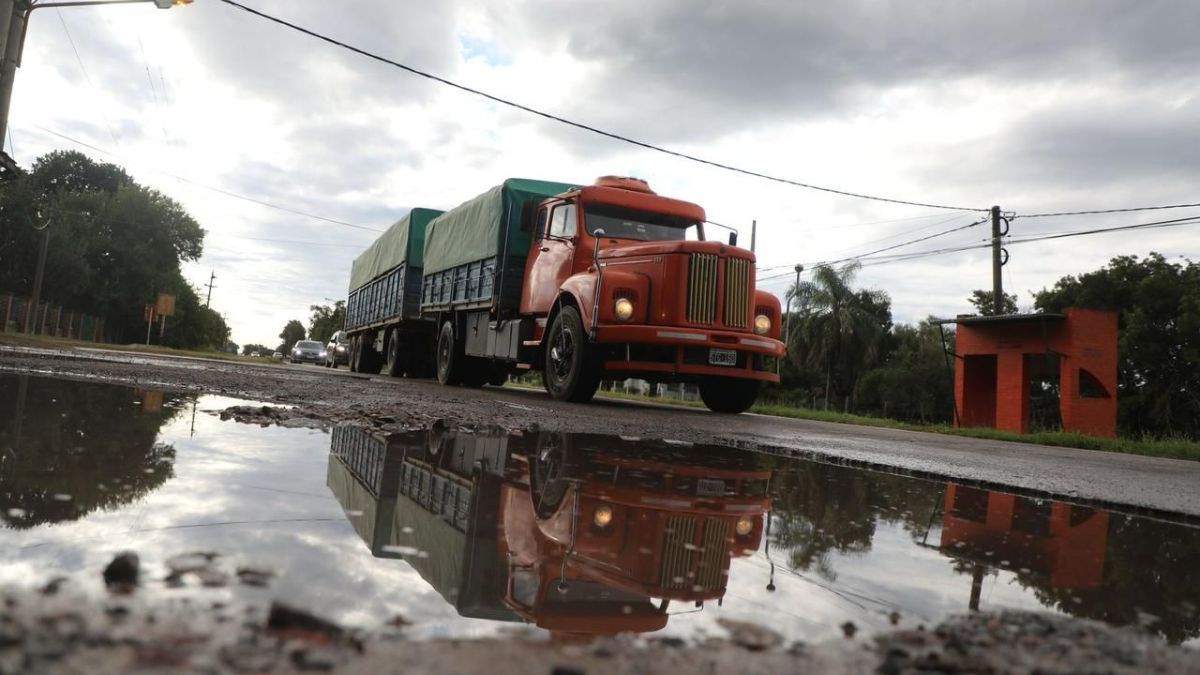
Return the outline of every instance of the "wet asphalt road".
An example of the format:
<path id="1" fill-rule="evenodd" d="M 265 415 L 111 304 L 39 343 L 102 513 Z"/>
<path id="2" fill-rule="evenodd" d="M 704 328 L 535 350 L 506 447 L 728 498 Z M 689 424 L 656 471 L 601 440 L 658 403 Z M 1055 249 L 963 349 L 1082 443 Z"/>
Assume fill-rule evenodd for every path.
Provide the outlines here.
<path id="1" fill-rule="evenodd" d="M 458 426 L 496 425 L 510 429 L 541 428 L 685 440 L 788 453 L 819 460 L 848 463 L 1041 494 L 1116 508 L 1123 507 L 1200 519 L 1200 462 L 1175 460 L 754 415 L 727 416 L 690 408 L 599 399 L 588 405 L 553 402 L 542 391 L 512 387 L 475 389 L 441 387 L 436 382 L 360 375 L 311 365 L 262 364 L 83 350 L 42 350 L 0 346 L 0 370 L 63 375 L 170 389 L 224 394 L 293 405 L 324 419 L 341 420 L 364 416 L 396 426 L 419 427 L 438 420 Z"/>

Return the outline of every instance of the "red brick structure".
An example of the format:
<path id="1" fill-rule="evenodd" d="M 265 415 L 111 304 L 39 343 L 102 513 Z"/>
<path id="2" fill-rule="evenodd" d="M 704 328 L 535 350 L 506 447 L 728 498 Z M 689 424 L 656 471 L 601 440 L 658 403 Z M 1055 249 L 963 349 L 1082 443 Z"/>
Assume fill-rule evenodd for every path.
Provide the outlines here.
<path id="1" fill-rule="evenodd" d="M 1017 571 L 1023 569 L 1045 576 L 1053 588 L 1096 588 L 1101 585 L 1107 548 L 1108 512 L 1051 500 L 1041 500 L 949 483 L 946 489 L 940 548 L 952 557 L 974 561 L 987 567 Z"/>
<path id="2" fill-rule="evenodd" d="M 961 316 L 953 321 L 957 325 L 955 354 L 960 360 L 955 371 L 955 424 L 962 427 L 983 426 L 1027 434 L 1030 426 L 1030 383 L 1033 370 L 1057 364 L 1062 429 L 1090 435 L 1112 437 L 1116 435 L 1117 335 L 1117 314 L 1110 311 L 1070 308 L 1063 314 L 1035 314 L 996 316 Z"/>

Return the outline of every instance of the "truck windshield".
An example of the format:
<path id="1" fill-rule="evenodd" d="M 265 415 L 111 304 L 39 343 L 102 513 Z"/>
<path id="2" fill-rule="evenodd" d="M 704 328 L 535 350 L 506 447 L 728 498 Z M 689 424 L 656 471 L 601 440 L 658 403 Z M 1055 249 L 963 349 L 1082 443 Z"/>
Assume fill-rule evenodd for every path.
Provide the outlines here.
<path id="1" fill-rule="evenodd" d="M 628 239 L 643 241 L 704 240 L 702 224 L 694 220 L 674 215 L 640 211 L 612 205 L 593 203 L 585 205 L 585 225 L 587 233 L 593 235 L 597 229 L 602 229 L 606 238 Z"/>

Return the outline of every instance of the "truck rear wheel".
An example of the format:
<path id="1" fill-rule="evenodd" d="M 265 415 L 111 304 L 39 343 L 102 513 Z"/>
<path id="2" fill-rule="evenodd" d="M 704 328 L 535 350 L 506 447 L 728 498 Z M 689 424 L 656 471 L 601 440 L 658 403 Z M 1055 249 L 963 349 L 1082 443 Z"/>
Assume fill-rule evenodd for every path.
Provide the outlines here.
<path id="1" fill-rule="evenodd" d="M 389 330 L 386 340 L 385 352 L 384 373 L 391 377 L 400 377 L 403 373 L 403 362 L 401 352 L 401 348 L 398 331 L 394 328 Z"/>
<path id="2" fill-rule="evenodd" d="M 359 346 L 359 337 L 356 336 L 351 339 L 349 346 L 348 367 L 351 372 L 358 372 L 358 356 L 360 347 Z"/>
<path id="3" fill-rule="evenodd" d="M 464 356 L 460 346 L 456 344 L 452 322 L 448 321 L 443 324 L 439 333 L 436 349 L 436 372 L 438 381 L 444 385 L 460 385 L 462 376 L 460 364 Z"/>
<path id="4" fill-rule="evenodd" d="M 379 373 L 381 362 L 380 356 L 371 343 L 366 340 L 364 336 L 359 339 L 355 362 L 355 370 L 360 373 L 375 374 Z"/>
<path id="5" fill-rule="evenodd" d="M 566 305 L 557 315 L 547 335 L 544 348 L 545 358 L 543 378 L 546 389 L 554 399 L 581 403 L 591 400 L 600 384 L 600 368 L 589 347 L 578 309 Z"/>
<path id="6" fill-rule="evenodd" d="M 707 407 L 714 412 L 736 414 L 748 410 L 756 401 L 761 385 L 761 381 L 736 378 L 722 377 L 716 377 L 699 382 L 699 389 L 701 398 Z"/>

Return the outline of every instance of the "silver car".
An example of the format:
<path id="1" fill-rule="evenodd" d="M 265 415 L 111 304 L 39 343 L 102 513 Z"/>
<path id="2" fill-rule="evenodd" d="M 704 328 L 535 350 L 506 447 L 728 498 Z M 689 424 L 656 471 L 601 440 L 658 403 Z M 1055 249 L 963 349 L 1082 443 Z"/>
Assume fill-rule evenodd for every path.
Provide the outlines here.
<path id="1" fill-rule="evenodd" d="M 320 342 L 308 340 L 301 340 L 296 343 L 291 351 L 290 358 L 291 363 L 319 363 L 323 364 L 327 356 L 326 350 Z"/>
<path id="2" fill-rule="evenodd" d="M 327 355 L 324 364 L 327 367 L 331 367 L 335 368 L 340 364 L 349 365 L 349 337 L 344 330 L 339 330 L 334 333 L 325 347 Z"/>

